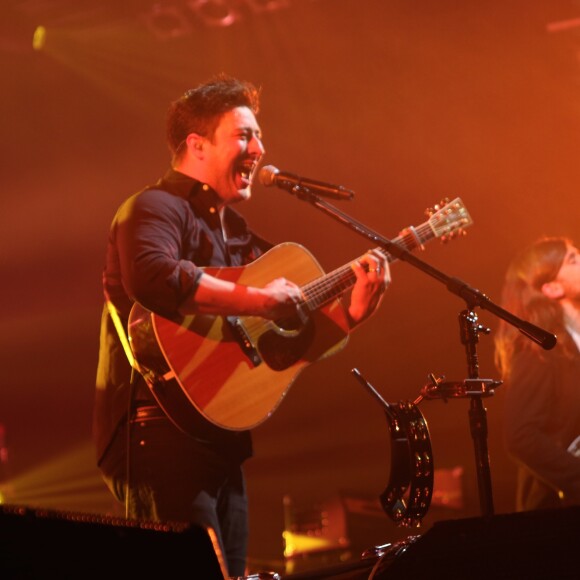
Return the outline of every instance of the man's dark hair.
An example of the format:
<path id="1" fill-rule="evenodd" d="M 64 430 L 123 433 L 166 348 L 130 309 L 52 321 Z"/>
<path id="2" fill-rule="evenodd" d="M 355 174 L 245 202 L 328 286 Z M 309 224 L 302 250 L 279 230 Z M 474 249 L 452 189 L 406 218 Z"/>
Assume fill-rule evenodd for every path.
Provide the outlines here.
<path id="1" fill-rule="evenodd" d="M 222 115 L 227 112 L 239 106 L 247 106 L 256 115 L 259 110 L 259 91 L 253 84 L 246 81 L 242 81 L 222 73 L 202 84 L 185 92 L 183 96 L 171 103 L 167 116 L 167 139 L 169 147 L 174 158 L 178 158 L 187 136 L 192 133 L 196 133 L 207 138 L 211 139 Z"/>

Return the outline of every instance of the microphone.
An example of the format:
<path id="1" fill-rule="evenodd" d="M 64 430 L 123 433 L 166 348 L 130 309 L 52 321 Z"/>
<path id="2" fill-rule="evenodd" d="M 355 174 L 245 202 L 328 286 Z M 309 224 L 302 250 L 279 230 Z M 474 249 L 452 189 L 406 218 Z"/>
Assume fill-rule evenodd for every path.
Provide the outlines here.
<path id="1" fill-rule="evenodd" d="M 282 189 L 287 190 L 294 194 L 295 190 L 304 189 L 311 193 L 317 194 L 322 196 L 340 200 L 351 200 L 354 196 L 354 191 L 341 186 L 327 183 L 303 177 L 290 173 L 281 171 L 272 165 L 262 167 L 259 173 L 259 180 L 261 184 L 267 187 L 274 185 Z"/>

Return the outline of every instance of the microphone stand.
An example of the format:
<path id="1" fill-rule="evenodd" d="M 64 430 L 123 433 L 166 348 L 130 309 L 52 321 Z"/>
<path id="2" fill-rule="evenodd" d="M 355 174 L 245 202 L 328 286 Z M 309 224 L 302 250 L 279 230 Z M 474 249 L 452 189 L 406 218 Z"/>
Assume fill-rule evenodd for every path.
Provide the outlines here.
<path id="1" fill-rule="evenodd" d="M 313 193 L 307 187 L 298 185 L 286 190 L 301 200 L 309 203 L 344 225 L 378 245 L 394 257 L 407 262 L 445 285 L 447 289 L 465 301 L 467 307 L 459 314 L 460 335 L 467 359 L 468 379 L 460 383 L 445 383 L 431 375 L 433 384 L 424 388 L 416 403 L 424 398 L 471 397 L 469 416 L 471 433 L 474 445 L 481 514 L 487 518 L 494 514 L 489 456 L 487 444 L 487 422 L 486 411 L 481 398 L 494 394 L 494 387 L 501 385 L 502 381 L 479 378 L 479 366 L 476 346 L 481 332 L 488 334 L 490 330 L 479 325 L 475 308 L 478 307 L 488 311 L 512 325 L 529 338 L 547 350 L 553 348 L 557 341 L 556 336 L 514 315 L 492 302 L 487 296 L 458 278 L 448 276 L 420 259 L 402 247 L 377 233 Z"/>

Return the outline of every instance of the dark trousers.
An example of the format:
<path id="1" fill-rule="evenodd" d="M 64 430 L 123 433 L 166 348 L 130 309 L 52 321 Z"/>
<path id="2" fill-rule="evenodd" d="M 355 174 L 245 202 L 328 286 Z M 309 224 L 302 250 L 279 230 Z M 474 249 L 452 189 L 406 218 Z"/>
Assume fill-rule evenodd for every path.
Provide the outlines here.
<path id="1" fill-rule="evenodd" d="M 243 576 L 245 572 L 248 536 L 248 508 L 244 477 L 241 465 L 237 462 L 229 461 L 215 449 L 181 432 L 163 415 L 134 420 L 120 427 L 100 466 L 106 483 L 116 498 L 127 506 L 127 517 L 155 521 L 189 522 L 214 529 L 230 576 Z M 129 492 L 126 497 L 127 479 Z"/>

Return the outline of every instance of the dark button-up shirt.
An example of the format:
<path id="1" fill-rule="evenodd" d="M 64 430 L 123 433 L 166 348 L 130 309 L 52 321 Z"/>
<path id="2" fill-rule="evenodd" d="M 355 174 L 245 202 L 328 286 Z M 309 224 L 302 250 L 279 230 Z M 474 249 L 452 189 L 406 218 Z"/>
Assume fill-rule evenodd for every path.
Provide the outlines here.
<path id="1" fill-rule="evenodd" d="M 136 301 L 147 309 L 167 318 L 178 316 L 178 307 L 193 297 L 203 267 L 238 266 L 248 264 L 272 246 L 251 231 L 242 216 L 228 206 L 223 214 L 224 226 L 229 235 L 225 241 L 217 207 L 218 197 L 210 187 L 170 169 L 158 183 L 128 198 L 118 209 L 110 229 L 103 280 L 104 298 L 112 304 L 125 328 L 133 305 Z M 139 377 L 131 390 L 131 369 L 106 305 L 102 317 L 95 406 L 93 427 L 98 459 L 102 457 L 127 409 L 131 391 L 138 398 L 146 397 L 147 389 L 143 387 L 144 381 Z M 248 456 L 251 452 L 250 434 L 219 430 L 215 428 L 215 440 L 231 453 Z"/>

